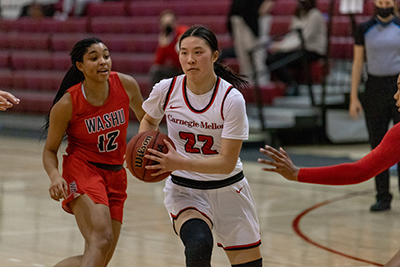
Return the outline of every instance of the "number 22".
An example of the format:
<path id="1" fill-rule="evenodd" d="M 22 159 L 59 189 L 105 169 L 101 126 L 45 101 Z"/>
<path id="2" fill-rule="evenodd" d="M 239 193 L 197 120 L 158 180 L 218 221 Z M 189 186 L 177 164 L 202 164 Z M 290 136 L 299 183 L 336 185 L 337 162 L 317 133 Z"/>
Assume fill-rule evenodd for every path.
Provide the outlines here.
<path id="1" fill-rule="evenodd" d="M 197 141 L 202 142 L 204 142 L 203 147 L 202 145 L 201 149 L 194 147 L 196 143 L 196 138 L 195 134 L 186 132 L 180 132 L 179 135 L 181 139 L 187 140 L 186 144 L 185 145 L 185 151 L 189 153 L 201 153 L 205 155 L 218 154 L 218 151 L 211 149 L 214 143 L 213 136 L 205 135 L 200 135 L 202 134 L 197 135 Z"/>

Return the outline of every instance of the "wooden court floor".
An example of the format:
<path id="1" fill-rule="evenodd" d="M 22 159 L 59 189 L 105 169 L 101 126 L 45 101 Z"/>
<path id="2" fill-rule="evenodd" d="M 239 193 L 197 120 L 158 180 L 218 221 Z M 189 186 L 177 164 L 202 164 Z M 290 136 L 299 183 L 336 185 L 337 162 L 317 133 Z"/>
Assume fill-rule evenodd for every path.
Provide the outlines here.
<path id="1" fill-rule="evenodd" d="M 374 187 L 373 180 L 357 185 L 336 187 L 302 184 L 287 181 L 276 175 L 262 172 L 259 163 L 244 161 L 245 173 L 251 184 L 256 202 L 261 226 L 262 238 L 261 246 L 264 266 L 279 267 L 309 267 L 382 266 L 400 247 L 400 202 L 396 178 L 391 179 L 394 198 L 391 212 L 371 213 L 367 210 L 374 201 Z M 42 166 L 41 157 L 43 142 L 33 139 L 0 136 L 0 267 L 37 267 L 52 266 L 63 258 L 81 253 L 83 249 L 83 241 L 73 217 L 62 210 L 59 203 L 51 200 L 48 194 L 49 180 Z M 163 183 L 149 184 L 138 181 L 129 174 L 128 199 L 126 203 L 124 223 L 119 243 L 109 267 L 184 267 L 183 246 L 172 230 L 168 215 L 163 205 Z M 355 158 L 360 157 L 368 151 L 368 145 L 356 145 L 352 146 L 323 146 L 287 147 L 288 152 L 328 156 L 346 156 Z M 224 253 L 219 247 L 214 248 L 212 263 L 214 267 L 230 266 Z"/>

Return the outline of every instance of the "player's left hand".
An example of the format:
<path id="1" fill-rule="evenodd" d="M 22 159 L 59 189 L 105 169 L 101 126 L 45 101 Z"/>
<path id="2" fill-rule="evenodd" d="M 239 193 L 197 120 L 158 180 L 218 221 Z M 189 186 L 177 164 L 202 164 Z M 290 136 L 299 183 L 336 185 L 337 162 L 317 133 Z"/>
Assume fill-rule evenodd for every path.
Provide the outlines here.
<path id="1" fill-rule="evenodd" d="M 270 160 L 259 158 L 257 162 L 276 167 L 274 168 L 262 168 L 262 170 L 271 172 L 275 172 L 281 175 L 286 179 L 294 181 L 298 181 L 299 168 L 293 164 L 293 163 L 286 151 L 279 147 L 279 151 L 267 145 L 266 144 L 265 149 L 261 147 L 259 151 L 271 158 L 273 160 Z"/>
<path id="2" fill-rule="evenodd" d="M 168 153 L 163 153 L 153 149 L 148 148 L 148 153 L 149 151 L 152 155 L 145 154 L 145 158 L 158 162 L 159 164 L 145 166 L 146 169 L 154 170 L 155 169 L 159 169 L 159 171 L 155 173 L 152 174 L 152 176 L 157 176 L 162 174 L 166 172 L 171 172 L 175 170 L 182 169 L 178 166 L 182 166 L 182 161 L 183 157 L 178 153 L 171 143 L 164 139 L 165 140 L 163 140 L 166 145 L 168 149 Z"/>

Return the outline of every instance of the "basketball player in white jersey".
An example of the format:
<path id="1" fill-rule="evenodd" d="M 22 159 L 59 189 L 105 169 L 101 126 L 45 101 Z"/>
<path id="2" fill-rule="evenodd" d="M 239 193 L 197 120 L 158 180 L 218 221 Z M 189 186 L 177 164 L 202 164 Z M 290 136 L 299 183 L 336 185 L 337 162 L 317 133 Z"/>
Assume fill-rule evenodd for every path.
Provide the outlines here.
<path id="1" fill-rule="evenodd" d="M 159 170 L 155 175 L 171 171 L 171 175 L 166 182 L 164 203 L 170 215 L 174 229 L 181 239 L 185 247 L 186 266 L 191 267 L 210 266 L 213 243 L 212 229 L 215 233 L 218 245 L 224 249 L 232 266 L 249 267 L 258 267 L 263 265 L 259 246 L 261 242 L 259 224 L 250 187 L 243 173 L 242 166 L 239 156 L 243 140 L 248 139 L 248 124 L 244 98 L 236 88 L 242 88 L 248 84 L 239 76 L 218 63 L 218 42 L 213 32 L 203 27 L 193 27 L 184 33 L 179 43 L 179 58 L 184 74 L 171 79 L 163 80 L 155 85 L 148 99 L 144 102 L 143 107 L 146 113 L 141 123 L 139 131 L 156 130 L 163 117 L 167 120 L 168 134 L 176 146 L 176 150 L 166 141 L 169 151 L 165 154 L 153 150 L 149 150 L 153 155 L 147 157 L 160 163 L 145 168 Z"/>

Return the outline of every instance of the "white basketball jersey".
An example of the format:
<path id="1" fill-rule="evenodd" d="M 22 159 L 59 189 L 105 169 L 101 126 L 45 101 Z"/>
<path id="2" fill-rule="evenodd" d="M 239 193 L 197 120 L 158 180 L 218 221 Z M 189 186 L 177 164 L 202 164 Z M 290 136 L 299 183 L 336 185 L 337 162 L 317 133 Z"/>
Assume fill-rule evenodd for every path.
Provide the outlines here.
<path id="1" fill-rule="evenodd" d="M 248 138 L 248 124 L 244 99 L 241 93 L 230 84 L 224 80 L 218 77 L 214 89 L 203 95 L 194 95 L 186 86 L 186 75 L 181 75 L 170 79 L 166 79 L 155 85 L 148 99 L 144 102 L 143 107 L 147 114 L 156 119 L 162 118 L 165 115 L 168 128 L 168 135 L 174 143 L 178 152 L 185 157 L 195 160 L 207 157 L 212 157 L 218 154 L 221 147 L 222 138 L 244 140 Z M 230 174 L 208 174 L 178 170 L 172 174 L 190 179 L 204 181 L 225 179 L 234 175 L 242 170 L 242 164 L 239 157 L 234 171 Z"/>

